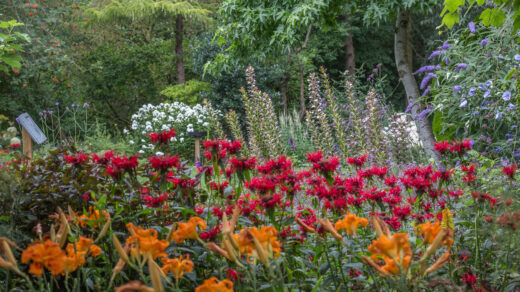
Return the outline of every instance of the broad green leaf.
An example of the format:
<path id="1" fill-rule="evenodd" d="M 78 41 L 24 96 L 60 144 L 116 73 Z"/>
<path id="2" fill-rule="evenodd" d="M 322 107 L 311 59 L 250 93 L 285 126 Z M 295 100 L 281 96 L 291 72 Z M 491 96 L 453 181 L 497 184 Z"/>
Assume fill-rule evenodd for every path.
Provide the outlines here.
<path id="1" fill-rule="evenodd" d="M 488 26 L 492 25 L 497 27 L 502 25 L 506 17 L 506 16 L 502 10 L 498 8 L 488 8 L 482 12 L 480 16 L 480 20 L 482 21 L 483 25 Z"/>
<path id="2" fill-rule="evenodd" d="M 460 22 L 460 17 L 458 13 L 456 12 L 452 13 L 449 13 L 445 14 L 442 20 L 442 24 L 446 25 L 447 27 L 451 29 L 455 24 Z"/>
<path id="3" fill-rule="evenodd" d="M 465 4 L 465 0 L 445 0 L 444 3 L 444 9 L 441 15 L 448 11 L 451 13 L 452 13 L 456 12 L 459 7 Z"/>
<path id="4" fill-rule="evenodd" d="M 21 56 L 18 55 L 13 53 L 9 53 L 2 56 L 1 57 L 1 61 L 5 63 L 11 67 L 12 68 L 20 68 L 21 66 L 21 65 L 20 61 L 22 60 Z"/>

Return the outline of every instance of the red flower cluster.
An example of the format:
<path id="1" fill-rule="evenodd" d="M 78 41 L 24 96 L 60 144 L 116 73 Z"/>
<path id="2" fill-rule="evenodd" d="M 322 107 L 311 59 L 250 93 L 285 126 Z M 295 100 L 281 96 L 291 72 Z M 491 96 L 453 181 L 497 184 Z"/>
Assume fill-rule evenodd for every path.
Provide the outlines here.
<path id="1" fill-rule="evenodd" d="M 141 196 L 145 203 L 145 205 L 151 208 L 155 208 L 162 207 L 167 200 L 169 196 L 169 193 L 164 193 L 158 196 L 153 196 L 148 193 L 145 193 Z"/>
<path id="2" fill-rule="evenodd" d="M 174 129 L 172 129 L 168 131 L 164 131 L 160 133 L 154 133 L 156 132 L 149 133 L 149 136 L 152 144 L 166 144 L 170 143 L 171 139 L 175 137 L 176 135 Z"/>
<path id="3" fill-rule="evenodd" d="M 125 155 L 121 156 L 117 155 L 109 154 L 106 153 L 104 159 L 110 159 L 109 161 L 102 160 L 106 168 L 106 175 L 113 177 L 115 179 L 120 179 L 125 172 L 131 172 L 135 170 L 139 164 L 138 161 L 139 156 L 135 155 L 128 157 Z"/>
<path id="4" fill-rule="evenodd" d="M 63 155 L 63 157 L 68 164 L 72 164 L 76 166 L 78 166 L 83 163 L 89 161 L 89 155 L 86 153 L 76 153 L 73 155 Z"/>
<path id="5" fill-rule="evenodd" d="M 307 161 L 313 164 L 312 170 L 315 172 L 330 173 L 336 171 L 336 170 L 339 165 L 339 158 L 335 157 L 327 158 L 328 159 L 323 158 L 323 155 L 321 151 L 316 151 L 318 152 L 311 153 L 307 153 Z"/>
<path id="6" fill-rule="evenodd" d="M 280 156 L 275 160 L 276 159 L 271 159 L 267 161 L 263 164 L 258 166 L 257 167 L 258 172 L 265 174 L 284 173 L 282 172 L 290 171 L 292 168 L 292 161 L 285 156 Z"/>
<path id="7" fill-rule="evenodd" d="M 517 164 L 511 164 L 513 165 L 505 166 L 503 167 L 501 173 L 504 174 L 509 177 L 509 179 L 513 180 L 517 169 L 518 168 Z"/>
<path id="8" fill-rule="evenodd" d="M 173 167 L 178 168 L 180 167 L 179 162 L 179 157 L 177 156 L 170 156 L 168 153 L 167 155 L 159 156 L 153 156 L 148 158 L 152 168 L 163 171 L 165 171 Z"/>
<path id="9" fill-rule="evenodd" d="M 455 141 L 451 142 L 446 140 L 444 141 L 435 142 L 434 145 L 434 150 L 435 150 L 442 154 L 445 154 L 449 152 L 453 154 L 463 155 L 465 152 L 471 150 L 472 148 L 473 141 L 470 139 L 465 139 L 461 141 Z"/>
<path id="10" fill-rule="evenodd" d="M 212 158 L 222 159 L 226 158 L 228 153 L 232 155 L 237 154 L 242 147 L 240 140 L 235 140 L 231 142 L 227 140 L 222 140 L 215 139 L 211 140 L 207 140 L 203 142 L 203 146 L 205 150 L 204 155 L 207 160 L 212 160 Z"/>
<path id="11" fill-rule="evenodd" d="M 366 162 L 367 158 L 367 154 L 364 155 L 359 157 L 352 157 L 354 158 L 348 157 L 347 160 L 348 163 L 357 167 L 362 167 L 365 162 Z"/>
<path id="12" fill-rule="evenodd" d="M 255 168 L 256 163 L 256 159 L 255 157 L 249 158 L 236 158 L 232 157 L 229 161 L 233 170 L 236 171 L 251 170 Z"/>

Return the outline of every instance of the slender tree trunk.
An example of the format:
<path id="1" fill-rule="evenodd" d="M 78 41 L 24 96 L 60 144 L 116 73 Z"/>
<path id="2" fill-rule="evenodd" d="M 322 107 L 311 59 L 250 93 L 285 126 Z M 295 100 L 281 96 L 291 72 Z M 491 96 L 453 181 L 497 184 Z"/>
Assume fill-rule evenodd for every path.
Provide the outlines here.
<path id="1" fill-rule="evenodd" d="M 305 101 L 305 97 L 304 93 L 305 89 L 304 78 L 304 69 L 300 59 L 298 58 L 299 77 L 300 89 L 300 112 L 299 114 L 301 122 L 304 119 L 306 110 Z"/>
<path id="2" fill-rule="evenodd" d="M 179 14 L 176 19 L 176 45 L 175 49 L 176 53 L 177 80 L 179 84 L 181 84 L 185 83 L 185 76 L 183 58 L 183 15 Z"/>
<path id="3" fill-rule="evenodd" d="M 410 14 L 410 10 L 406 9 L 399 12 L 397 19 L 394 42 L 395 58 L 398 73 L 406 92 L 408 104 L 411 104 L 411 113 L 417 127 L 419 137 L 427 154 L 432 157 L 437 161 L 441 160 L 438 152 L 434 150 L 434 145 L 435 139 L 430 120 L 426 117 L 420 119 L 420 113 L 425 109 L 424 105 L 418 102 L 420 95 L 419 89 L 416 81 L 413 75 L 412 60 L 413 62 L 411 35 L 412 20 Z"/>
<path id="4" fill-rule="evenodd" d="M 281 97 L 282 95 L 283 111 L 283 112 L 285 116 L 288 112 L 288 106 L 287 89 L 289 78 L 288 76 L 285 76 L 282 81 L 280 87 Z"/>
<path id="5" fill-rule="evenodd" d="M 355 74 L 355 59 L 353 42 L 352 35 L 352 30 L 349 30 L 348 35 L 345 41 L 345 50 L 346 68 L 349 76 L 354 76 Z M 349 20 L 349 15 L 345 15 L 345 20 L 349 26 L 350 28 L 351 26 Z"/>

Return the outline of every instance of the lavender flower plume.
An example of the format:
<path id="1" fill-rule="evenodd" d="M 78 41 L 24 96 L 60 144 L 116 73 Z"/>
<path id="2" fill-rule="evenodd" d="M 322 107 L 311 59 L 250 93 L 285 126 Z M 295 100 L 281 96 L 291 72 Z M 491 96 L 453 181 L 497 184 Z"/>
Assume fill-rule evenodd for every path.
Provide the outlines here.
<path id="1" fill-rule="evenodd" d="M 467 68 L 467 64 L 465 63 L 461 63 L 459 64 L 454 68 L 454 72 L 458 72 L 462 69 L 466 69 Z"/>
<path id="2" fill-rule="evenodd" d="M 439 48 L 442 50 L 446 50 L 450 48 L 451 46 L 448 42 L 444 42 L 442 46 Z"/>
<path id="3" fill-rule="evenodd" d="M 476 31 L 476 27 L 474 22 L 469 22 L 468 25 L 468 27 L 471 33 L 475 33 Z"/>
<path id="4" fill-rule="evenodd" d="M 420 87 L 421 90 L 425 88 L 430 81 L 434 78 L 438 78 L 437 77 L 434 73 L 428 73 L 423 79 L 421 82 Z"/>
<path id="5" fill-rule="evenodd" d="M 428 86 L 424 91 L 422 95 L 423 97 L 428 95 L 431 89 L 431 86 Z"/>
<path id="6" fill-rule="evenodd" d="M 514 58 L 515 60 L 520 62 L 520 54 L 515 54 Z"/>
<path id="7" fill-rule="evenodd" d="M 432 111 L 432 107 L 428 107 L 419 114 L 419 120 L 422 121 L 426 115 L 427 115 Z"/>
<path id="8" fill-rule="evenodd" d="M 415 72 L 412 74 L 416 75 L 420 73 L 428 72 L 433 71 L 435 70 L 435 66 L 433 65 L 426 65 L 428 66 L 424 66 L 420 68 Z"/>
<path id="9" fill-rule="evenodd" d="M 405 113 L 409 113 L 411 110 L 414 104 L 415 103 L 410 103 L 407 107 L 405 111 Z"/>
<path id="10" fill-rule="evenodd" d="M 432 52 L 430 56 L 429 55 L 428 60 L 430 60 L 434 58 L 435 57 L 439 56 L 442 52 L 443 51 L 438 50 L 433 52 Z"/>
<path id="11" fill-rule="evenodd" d="M 445 62 L 446 65 L 449 65 L 450 63 L 450 58 L 448 57 L 446 57 Z"/>
<path id="12" fill-rule="evenodd" d="M 484 38 L 481 42 L 481 46 L 484 47 L 486 46 L 489 40 L 488 38 Z"/>

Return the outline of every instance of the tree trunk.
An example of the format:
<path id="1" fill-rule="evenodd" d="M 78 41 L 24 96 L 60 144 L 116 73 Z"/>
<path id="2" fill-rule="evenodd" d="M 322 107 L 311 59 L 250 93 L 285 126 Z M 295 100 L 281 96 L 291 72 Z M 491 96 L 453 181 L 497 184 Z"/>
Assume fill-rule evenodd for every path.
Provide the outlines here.
<path id="1" fill-rule="evenodd" d="M 280 85 L 280 91 L 282 98 L 283 108 L 283 112 L 285 116 L 288 112 L 288 105 L 287 92 L 287 88 L 289 80 L 289 76 L 285 76 L 282 81 Z"/>
<path id="2" fill-rule="evenodd" d="M 355 74 L 355 59 L 353 42 L 352 35 L 352 30 L 349 30 L 348 35 L 345 41 L 345 50 L 346 68 L 349 76 L 354 76 Z M 345 20 L 350 27 L 351 27 L 349 20 L 349 16 L 345 14 Z"/>
<path id="3" fill-rule="evenodd" d="M 176 19 L 176 45 L 175 49 L 176 53 L 177 80 L 179 84 L 181 84 L 185 83 L 185 76 L 183 58 L 183 15 L 179 14 Z"/>
<path id="4" fill-rule="evenodd" d="M 412 24 L 411 21 L 410 10 L 406 9 L 399 12 L 397 19 L 394 42 L 395 58 L 398 73 L 406 92 L 408 104 L 411 104 L 411 113 L 417 127 L 419 138 L 427 154 L 432 157 L 437 161 L 441 161 L 439 153 L 434 150 L 434 146 L 435 138 L 433 132 L 431 123 L 428 117 L 420 118 L 420 114 L 426 107 L 418 102 L 420 95 L 419 89 L 416 81 L 413 75 L 412 61 L 413 59 L 411 37 L 410 33 Z"/>
<path id="5" fill-rule="evenodd" d="M 299 116 L 300 114 L 300 119 L 302 122 L 305 116 L 306 109 L 305 102 L 305 97 L 304 93 L 305 89 L 304 76 L 304 69 L 300 59 L 298 58 L 299 77 L 300 89 L 300 111 Z"/>

